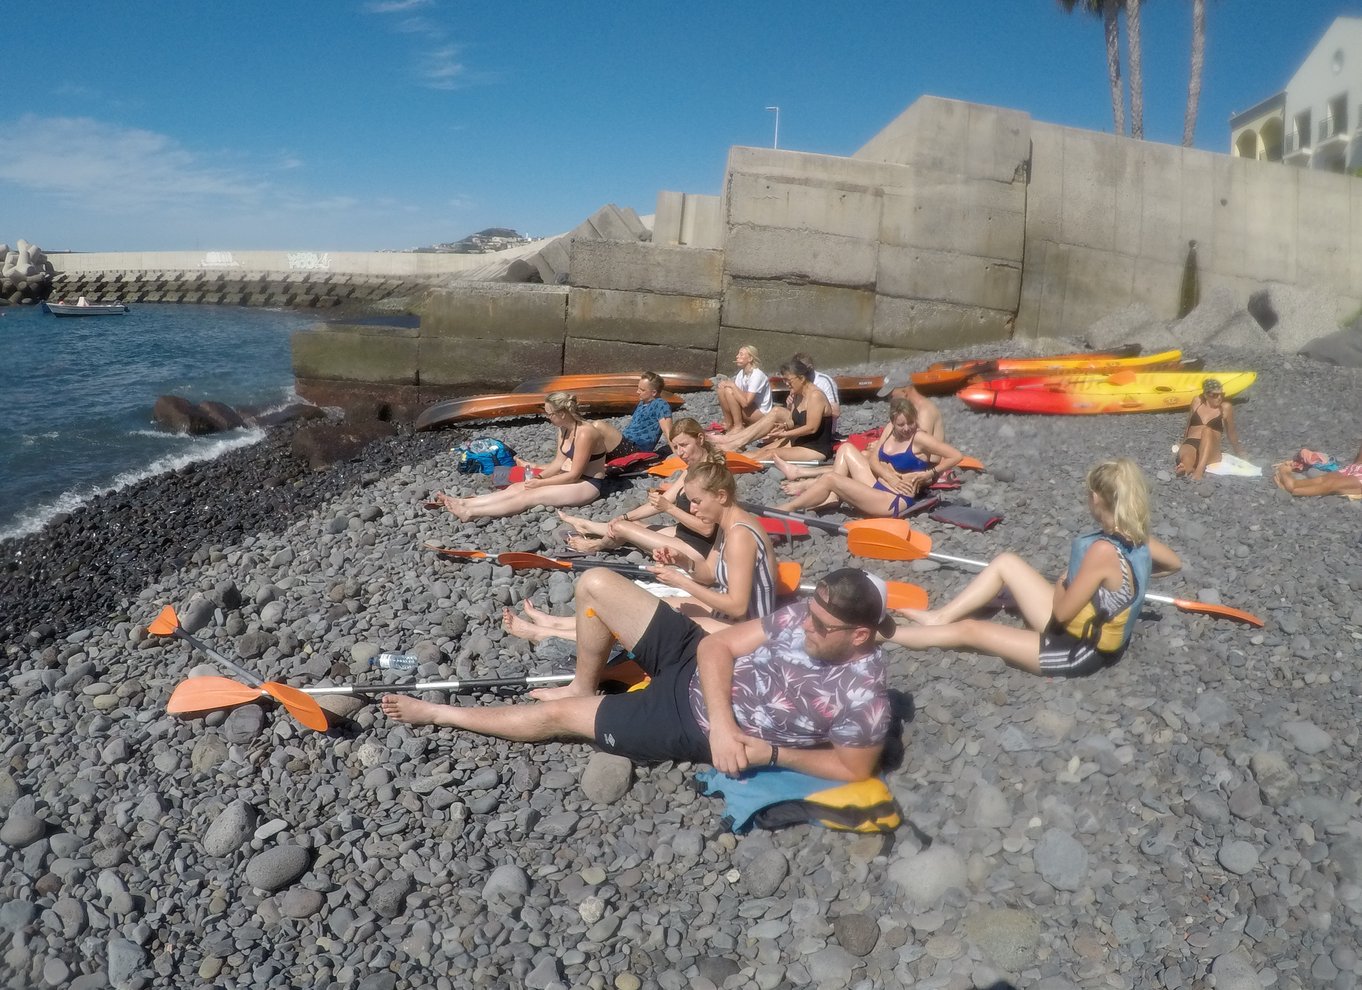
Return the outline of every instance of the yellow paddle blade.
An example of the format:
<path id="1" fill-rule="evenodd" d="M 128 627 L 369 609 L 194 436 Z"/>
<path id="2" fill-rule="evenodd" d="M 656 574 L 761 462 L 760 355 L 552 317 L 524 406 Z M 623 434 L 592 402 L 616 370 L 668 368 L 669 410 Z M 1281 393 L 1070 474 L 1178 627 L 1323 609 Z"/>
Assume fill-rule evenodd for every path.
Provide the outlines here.
<path id="1" fill-rule="evenodd" d="M 777 569 L 777 593 L 781 595 L 792 595 L 799 591 L 800 580 L 802 573 L 802 566 L 798 562 L 788 561 L 778 562 Z"/>
<path id="2" fill-rule="evenodd" d="M 888 607 L 893 610 L 904 609 L 920 610 L 928 608 L 928 594 L 921 586 L 903 582 L 886 582 L 888 593 Z"/>
<path id="3" fill-rule="evenodd" d="M 315 731 L 324 732 L 328 730 L 329 724 L 325 713 L 316 700 L 301 690 L 276 682 L 266 681 L 259 688 L 281 703 L 297 721 L 306 727 Z"/>
<path id="4" fill-rule="evenodd" d="M 176 611 L 171 605 L 166 605 L 151 624 L 146 628 L 151 635 L 162 636 L 173 635 L 180 625 Z"/>
<path id="5" fill-rule="evenodd" d="M 261 690 L 224 677 L 216 676 L 192 677 L 180 683 L 171 694 L 165 710 L 171 714 L 191 714 L 231 707 L 257 700 L 263 695 Z"/>

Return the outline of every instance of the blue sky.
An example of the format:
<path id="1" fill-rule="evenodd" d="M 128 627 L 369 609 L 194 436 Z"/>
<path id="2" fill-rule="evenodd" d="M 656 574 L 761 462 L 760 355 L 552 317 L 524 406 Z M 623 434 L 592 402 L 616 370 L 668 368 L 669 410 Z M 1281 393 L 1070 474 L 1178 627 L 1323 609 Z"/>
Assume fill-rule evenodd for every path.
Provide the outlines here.
<path id="1" fill-rule="evenodd" d="M 1111 118 L 1100 20 L 1062 14 L 1053 0 L 758 2 L 474 3 L 445 0 L 378 0 L 76 3 L 68 0 L 44 7 L 44 24 L 5 49 L 5 106 L 0 112 L 0 241 L 30 240 L 49 250 L 397 249 L 452 240 L 494 224 L 542 236 L 567 231 L 607 201 L 651 214 L 659 189 L 717 194 L 731 145 L 770 145 L 775 117 L 765 107 L 779 104 L 781 148 L 849 155 L 919 96 L 927 94 L 1017 108 L 1048 122 L 1109 131 Z M 1228 115 L 1280 90 L 1336 15 L 1362 15 L 1362 5 L 1311 0 L 1208 0 L 1208 50 L 1196 145 L 1221 152 L 1228 148 Z M 1186 92 L 1191 6 L 1188 0 L 1153 0 L 1143 5 L 1146 137 L 1180 143 Z"/>

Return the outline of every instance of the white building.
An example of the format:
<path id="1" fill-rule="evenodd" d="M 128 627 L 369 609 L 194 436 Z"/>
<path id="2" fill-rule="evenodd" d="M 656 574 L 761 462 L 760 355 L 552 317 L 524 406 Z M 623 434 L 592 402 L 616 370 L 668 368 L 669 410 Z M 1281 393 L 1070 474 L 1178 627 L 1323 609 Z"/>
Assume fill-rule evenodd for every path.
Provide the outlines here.
<path id="1" fill-rule="evenodd" d="M 1362 17 L 1339 17 L 1333 22 L 1281 92 L 1231 117 L 1231 154 L 1335 172 L 1351 172 L 1362 167 Z"/>

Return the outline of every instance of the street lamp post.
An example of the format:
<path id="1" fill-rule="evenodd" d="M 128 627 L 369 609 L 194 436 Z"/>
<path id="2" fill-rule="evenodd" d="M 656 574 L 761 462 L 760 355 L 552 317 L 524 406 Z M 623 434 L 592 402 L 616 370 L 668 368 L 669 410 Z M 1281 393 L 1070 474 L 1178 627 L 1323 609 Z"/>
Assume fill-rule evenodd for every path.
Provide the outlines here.
<path id="1" fill-rule="evenodd" d="M 768 106 L 764 109 L 769 112 L 774 112 L 774 124 L 773 149 L 778 149 L 780 110 L 780 106 Z"/>

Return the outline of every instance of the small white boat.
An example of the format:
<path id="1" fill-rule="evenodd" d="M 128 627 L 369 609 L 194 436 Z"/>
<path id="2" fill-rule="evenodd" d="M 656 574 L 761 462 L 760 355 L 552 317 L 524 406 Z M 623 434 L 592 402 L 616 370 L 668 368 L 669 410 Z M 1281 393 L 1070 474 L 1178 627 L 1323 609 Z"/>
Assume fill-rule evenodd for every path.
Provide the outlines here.
<path id="1" fill-rule="evenodd" d="M 43 311 L 52 315 L 61 317 L 121 315 L 128 312 L 128 307 L 121 303 L 95 303 L 77 304 L 42 302 Z"/>

